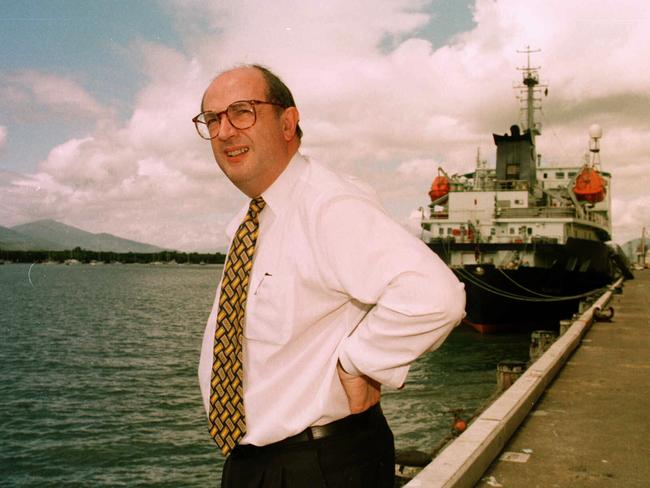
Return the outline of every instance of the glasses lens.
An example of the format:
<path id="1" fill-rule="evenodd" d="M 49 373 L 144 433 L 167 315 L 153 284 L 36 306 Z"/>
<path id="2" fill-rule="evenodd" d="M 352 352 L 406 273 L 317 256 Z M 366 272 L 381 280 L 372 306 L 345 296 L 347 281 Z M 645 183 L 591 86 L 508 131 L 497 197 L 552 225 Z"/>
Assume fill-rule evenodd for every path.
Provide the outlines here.
<path id="1" fill-rule="evenodd" d="M 247 101 L 238 101 L 229 105 L 226 111 L 218 113 L 214 112 L 204 112 L 198 115 L 195 120 L 195 125 L 198 132 L 201 137 L 208 140 L 217 137 L 220 129 L 222 116 L 225 112 L 228 120 L 232 126 L 238 129 L 246 129 L 252 127 L 256 121 L 256 112 L 253 104 Z"/>
<path id="2" fill-rule="evenodd" d="M 197 116 L 194 120 L 197 131 L 202 138 L 207 139 L 211 139 L 210 129 L 208 125 L 210 120 L 206 120 L 211 117 L 211 113 L 202 113 Z M 215 125 L 219 124 L 212 124 Z"/>
<path id="3" fill-rule="evenodd" d="M 227 115 L 230 122 L 236 129 L 245 129 L 251 127 L 256 122 L 256 115 L 254 107 L 251 103 L 244 101 L 236 102 L 230 105 L 227 110 Z"/>

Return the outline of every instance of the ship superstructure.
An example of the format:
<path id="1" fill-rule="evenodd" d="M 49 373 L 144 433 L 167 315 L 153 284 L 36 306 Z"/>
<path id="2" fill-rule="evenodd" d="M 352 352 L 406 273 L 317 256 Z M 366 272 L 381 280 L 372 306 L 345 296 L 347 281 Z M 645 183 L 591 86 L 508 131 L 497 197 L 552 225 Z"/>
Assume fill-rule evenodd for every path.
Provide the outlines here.
<path id="1" fill-rule="evenodd" d="M 608 242 L 611 238 L 610 191 L 610 174 L 601 170 L 599 154 L 602 131 L 596 124 L 589 129 L 590 140 L 589 153 L 580 164 L 560 167 L 543 165 L 536 149 L 536 137 L 541 135 L 541 127 L 534 115 L 541 107 L 541 96 L 548 91 L 539 81 L 538 68 L 530 66 L 530 50 L 526 50 L 528 65 L 522 69 L 522 84 L 518 87 L 523 106 L 523 129 L 513 124 L 509 133 L 492 135 L 496 146 L 496 168 L 490 168 L 477 152 L 475 172 L 450 176 L 441 169 L 430 190 L 431 202 L 421 224 L 424 241 L 444 259 L 466 285 L 468 296 L 467 321 L 481 331 L 518 327 L 534 319 L 554 323 L 577 310 L 579 300 L 609 283 L 618 274 L 625 271 Z"/>

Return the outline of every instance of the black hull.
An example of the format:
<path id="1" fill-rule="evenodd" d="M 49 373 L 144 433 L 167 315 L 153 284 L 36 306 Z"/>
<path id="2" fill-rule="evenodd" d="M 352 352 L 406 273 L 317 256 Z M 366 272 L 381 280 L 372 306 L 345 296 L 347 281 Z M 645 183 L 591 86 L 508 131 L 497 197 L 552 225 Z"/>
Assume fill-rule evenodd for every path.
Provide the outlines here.
<path id="1" fill-rule="evenodd" d="M 474 264 L 451 268 L 465 285 L 467 294 L 466 321 L 480 332 L 498 332 L 539 329 L 558 328 L 560 320 L 571 318 L 578 310 L 582 295 L 601 289 L 611 283 L 621 272 L 614 259 L 612 251 L 605 243 L 572 239 L 565 245 L 545 243 L 539 244 L 483 244 L 429 243 L 430 247 L 448 263 L 454 251 L 475 251 L 481 254 L 505 249 L 531 252 L 531 248 L 542 257 L 539 261 L 547 262 L 548 266 L 527 266 L 521 265 L 514 269 L 499 268 L 491 264 Z"/>

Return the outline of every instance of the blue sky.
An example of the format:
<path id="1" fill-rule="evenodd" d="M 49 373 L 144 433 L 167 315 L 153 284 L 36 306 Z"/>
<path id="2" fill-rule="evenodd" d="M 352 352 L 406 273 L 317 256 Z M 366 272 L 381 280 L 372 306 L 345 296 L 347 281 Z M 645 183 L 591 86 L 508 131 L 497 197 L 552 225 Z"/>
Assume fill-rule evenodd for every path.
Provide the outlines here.
<path id="1" fill-rule="evenodd" d="M 403 223 L 414 209 L 426 203 L 426 191 L 440 164 L 449 172 L 472 171 L 477 147 L 493 162 L 492 132 L 503 132 L 518 119 L 518 105 L 512 88 L 520 79 L 516 68 L 526 61 L 517 51 L 528 45 L 542 49 L 534 59 L 550 89 L 541 114 L 545 129 L 539 145 L 549 164 L 579 164 L 587 144 L 586 129 L 596 121 L 604 127 L 603 152 L 604 169 L 614 174 L 615 237 L 620 241 L 635 236 L 650 217 L 650 199 L 647 194 L 650 70 L 643 61 L 650 34 L 650 8 L 642 0 L 549 1 L 483 0 L 373 0 L 204 2 L 200 0 L 3 1 L 0 17 L 0 225 L 10 226 L 48 217 L 95 232 L 109 232 L 129 238 L 180 249 L 212 250 L 225 248 L 224 225 L 244 200 L 218 171 L 205 144 L 197 138 L 189 121 L 195 113 L 203 90 L 215 72 L 241 62 L 262 62 L 278 72 L 295 92 L 306 132 L 302 151 L 339 170 L 358 175 L 376 188 L 389 211 Z"/>
<path id="2" fill-rule="evenodd" d="M 0 13 L 0 29 L 2 40 L 0 47 L 0 63 L 6 71 L 37 70 L 75 78 L 101 103 L 116 108 L 122 117 L 129 117 L 134 97 L 144 82 L 136 60 L 131 57 L 128 50 L 131 43 L 137 40 L 151 40 L 178 48 L 182 45 L 164 8 L 158 2 L 149 0 L 77 1 L 63 0 L 17 1 L 4 1 Z M 0 155 L 0 167 L 16 171 L 34 170 L 40 160 L 45 158 L 52 147 L 83 131 L 86 124 L 51 120 L 33 123 L 25 123 L 18 120 L 11 125 L 13 134 L 4 153 Z M 11 120 L 15 120 L 16 116 L 6 115 Z"/>
<path id="3" fill-rule="evenodd" d="M 129 46 L 136 41 L 151 41 L 183 51 L 183 41 L 174 27 L 173 4 L 152 0 L 38 0 L 14 1 L 4 2 L 0 15 L 0 30 L 3 34 L 0 49 L 0 63 L 7 71 L 36 70 L 72 77 L 82 83 L 89 93 L 101 103 L 116 110 L 121 118 L 128 119 L 136 95 L 146 81 L 137 61 L 129 51 Z M 53 147 L 76 135 L 82 135 L 86 126 L 85 121 L 48 120 L 24 122 L 8 113 L 5 118 L 13 122 L 11 129 L 13 137 L 9 139 L 4 152 L 0 154 L 0 168 L 13 171 L 33 171 Z M 443 45 L 450 37 L 471 27 L 473 23 L 469 3 L 449 0 L 430 6 L 430 20 L 413 34 L 429 39 L 434 45 Z M 392 41 L 387 38 L 386 49 L 391 47 Z"/>

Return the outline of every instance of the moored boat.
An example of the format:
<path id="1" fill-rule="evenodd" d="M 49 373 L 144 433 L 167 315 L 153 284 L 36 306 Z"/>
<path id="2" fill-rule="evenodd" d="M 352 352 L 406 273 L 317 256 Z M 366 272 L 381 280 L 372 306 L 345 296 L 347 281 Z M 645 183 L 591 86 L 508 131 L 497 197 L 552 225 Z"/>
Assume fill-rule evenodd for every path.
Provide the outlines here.
<path id="1" fill-rule="evenodd" d="M 538 69 L 530 66 L 530 50 L 526 50 L 529 64 L 522 69 L 523 79 L 519 88 L 526 117 L 523 130 L 517 125 L 512 126 L 509 134 L 493 135 L 496 151 L 496 168 L 489 168 L 478 154 L 475 172 L 449 176 L 440 168 L 429 193 L 431 201 L 422 219 L 422 238 L 451 268 L 465 284 L 467 293 L 467 322 L 482 333 L 531 328 L 557 327 L 561 319 L 569 318 L 578 310 L 580 302 L 597 293 L 621 274 L 632 277 L 626 262 L 611 242 L 611 175 L 601 169 L 599 143 L 603 132 L 597 124 L 589 128 L 590 141 L 589 154 L 584 163 L 570 166 L 543 165 L 536 148 L 536 137 L 541 135 L 541 125 L 535 121 L 535 113 L 541 106 L 542 86 L 539 81 Z"/>

